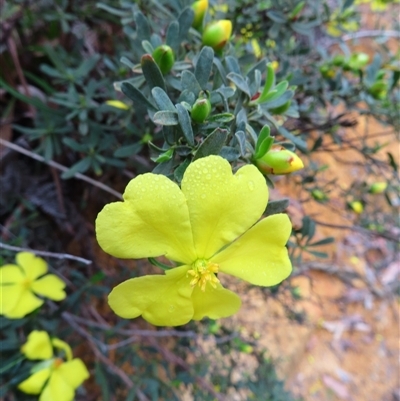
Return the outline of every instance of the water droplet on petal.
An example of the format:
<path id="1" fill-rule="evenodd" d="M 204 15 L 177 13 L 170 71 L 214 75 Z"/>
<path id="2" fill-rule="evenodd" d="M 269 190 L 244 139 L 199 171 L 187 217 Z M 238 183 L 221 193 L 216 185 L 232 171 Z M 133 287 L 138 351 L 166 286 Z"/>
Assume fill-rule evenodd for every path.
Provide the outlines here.
<path id="1" fill-rule="evenodd" d="M 249 181 L 248 184 L 248 188 L 251 190 L 249 191 L 253 191 L 255 187 L 254 183 L 253 181 Z"/>

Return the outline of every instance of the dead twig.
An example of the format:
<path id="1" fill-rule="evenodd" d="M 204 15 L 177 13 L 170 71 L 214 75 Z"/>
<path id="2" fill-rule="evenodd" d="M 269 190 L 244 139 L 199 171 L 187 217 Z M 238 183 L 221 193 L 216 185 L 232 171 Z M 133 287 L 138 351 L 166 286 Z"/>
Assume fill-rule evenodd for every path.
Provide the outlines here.
<path id="1" fill-rule="evenodd" d="M 9 245 L 2 242 L 0 242 L 0 249 L 6 249 L 11 251 L 22 252 L 30 252 L 41 256 L 54 258 L 61 259 L 66 259 L 73 260 L 89 265 L 93 263 L 91 260 L 86 259 L 76 256 L 68 254 L 55 253 L 51 252 L 35 250 L 14 246 Z"/>
<path id="2" fill-rule="evenodd" d="M 70 169 L 58 163 L 51 160 L 45 160 L 45 158 L 31 151 L 13 143 L 6 140 L 0 138 L 0 144 L 4 146 L 27 156 L 36 160 L 44 163 L 61 171 L 65 172 Z M 72 177 L 79 179 L 99 188 L 111 194 L 120 199 L 122 199 L 122 194 L 116 191 L 102 183 L 80 173 L 75 173 Z"/>

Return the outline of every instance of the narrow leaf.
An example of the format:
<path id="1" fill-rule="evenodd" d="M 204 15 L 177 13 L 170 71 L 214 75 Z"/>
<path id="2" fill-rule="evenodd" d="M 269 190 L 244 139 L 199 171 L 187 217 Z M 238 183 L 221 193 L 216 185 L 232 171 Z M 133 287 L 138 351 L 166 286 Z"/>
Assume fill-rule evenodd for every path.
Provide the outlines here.
<path id="1" fill-rule="evenodd" d="M 155 108 L 142 93 L 141 91 L 134 86 L 128 82 L 123 82 L 121 85 L 121 90 L 128 98 L 132 100 L 137 108 L 141 108 L 146 107 L 151 109 L 154 110 Z"/>
<path id="2" fill-rule="evenodd" d="M 187 37 L 190 28 L 191 28 L 194 17 L 194 12 L 192 8 L 188 6 L 181 13 L 178 18 L 179 28 L 179 36 L 180 42 L 184 41 Z"/>
<path id="3" fill-rule="evenodd" d="M 154 114 L 153 118 L 153 122 L 157 124 L 168 126 L 178 125 L 178 115 L 176 111 L 175 112 L 171 111 L 166 111 L 162 110 L 164 111 L 159 111 Z"/>
<path id="4" fill-rule="evenodd" d="M 182 91 L 186 89 L 187 90 L 193 93 L 196 97 L 197 98 L 199 94 L 202 89 L 193 73 L 187 70 L 182 71 L 181 79 Z"/>
<path id="5" fill-rule="evenodd" d="M 244 78 L 240 75 L 232 72 L 227 75 L 227 78 L 235 84 L 239 89 L 250 97 L 251 97 L 250 92 L 249 86 L 248 85 Z"/>
<path id="6" fill-rule="evenodd" d="M 281 213 L 287 209 L 289 205 L 289 199 L 281 199 L 283 200 L 269 201 L 265 212 L 267 216 L 275 214 L 280 213 Z"/>
<path id="7" fill-rule="evenodd" d="M 228 130 L 218 128 L 212 132 L 204 141 L 200 146 L 197 151 L 195 155 L 194 160 L 211 155 L 218 155 L 226 142 L 228 134 Z"/>
<path id="8" fill-rule="evenodd" d="M 176 113 L 176 109 L 174 105 L 170 99 L 165 91 L 159 87 L 154 87 L 151 91 L 153 97 L 155 102 L 160 110 L 168 110 Z"/>
<path id="9" fill-rule="evenodd" d="M 212 70 L 214 56 L 214 52 L 211 47 L 205 46 L 201 51 L 197 61 L 194 73 L 197 80 L 202 89 L 206 89 L 207 84 Z"/>
<path id="10" fill-rule="evenodd" d="M 166 44 L 168 45 L 175 50 L 177 50 L 179 46 L 180 42 L 179 37 L 179 23 L 176 21 L 172 21 L 168 27 L 166 37 Z"/>
<path id="11" fill-rule="evenodd" d="M 153 58 L 150 54 L 146 54 L 142 56 L 141 61 L 142 71 L 147 83 L 151 89 L 157 86 L 166 91 L 165 82 L 162 74 L 158 66 Z"/>
<path id="12" fill-rule="evenodd" d="M 188 143 L 193 146 L 194 144 L 194 136 L 192 127 L 191 123 L 191 119 L 189 115 L 188 110 L 182 105 L 178 103 L 176 106 L 176 109 L 178 113 L 178 117 L 179 123 L 182 129 L 182 131 Z"/>

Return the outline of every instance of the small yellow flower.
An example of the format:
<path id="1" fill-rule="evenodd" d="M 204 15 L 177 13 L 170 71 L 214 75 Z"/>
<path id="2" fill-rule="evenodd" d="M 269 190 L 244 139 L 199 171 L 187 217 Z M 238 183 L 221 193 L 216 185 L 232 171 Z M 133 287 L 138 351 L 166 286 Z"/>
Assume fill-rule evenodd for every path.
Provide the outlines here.
<path id="1" fill-rule="evenodd" d="M 263 176 L 253 164 L 242 167 L 233 176 L 230 164 L 220 156 L 209 156 L 194 161 L 186 170 L 180 187 L 165 176 L 151 173 L 140 175 L 130 181 L 123 195 L 124 201 L 107 204 L 99 214 L 96 221 L 96 233 L 98 242 L 105 252 L 120 258 L 139 258 L 163 256 L 178 263 L 179 267 L 172 268 L 160 275 L 151 275 L 127 280 L 113 289 L 109 296 L 109 304 L 117 315 L 128 319 L 140 316 L 154 325 L 175 326 L 184 324 L 193 319 L 199 320 L 206 316 L 215 319 L 232 315 L 240 308 L 241 300 L 235 293 L 224 288 L 219 281 L 221 273 L 233 275 L 255 285 L 268 286 L 276 285 L 289 276 L 292 268 L 285 245 L 291 233 L 291 223 L 286 214 L 276 214 L 260 220 L 268 202 L 268 190 Z"/>
<path id="2" fill-rule="evenodd" d="M 35 294 L 57 301 L 64 299 L 67 296 L 64 290 L 65 284 L 60 278 L 53 274 L 44 275 L 48 270 L 46 262 L 41 258 L 29 252 L 21 252 L 16 255 L 16 265 L 12 264 L 5 265 L 0 268 L 0 289 L 1 293 L 0 314 L 12 319 L 16 319 L 21 318 L 33 311 L 44 303 L 43 299 L 37 297 Z"/>
<path id="3" fill-rule="evenodd" d="M 27 341 L 21 348 L 21 352 L 30 360 L 39 360 L 43 361 L 33 367 L 31 371 L 32 375 L 18 385 L 18 389 L 28 394 L 40 394 L 39 401 L 72 401 L 74 398 L 75 390 L 89 377 L 89 373 L 82 360 L 78 358 L 72 359 L 72 352 L 70 346 L 66 343 L 58 338 L 50 339 L 48 332 L 34 330 L 29 335 Z M 55 356 L 53 352 L 53 348 L 58 348 L 62 350 L 65 356 Z"/>
<path id="4" fill-rule="evenodd" d="M 355 200 L 357 201 L 348 202 L 350 207 L 355 213 L 360 214 L 363 212 L 364 208 L 363 202 Z"/>

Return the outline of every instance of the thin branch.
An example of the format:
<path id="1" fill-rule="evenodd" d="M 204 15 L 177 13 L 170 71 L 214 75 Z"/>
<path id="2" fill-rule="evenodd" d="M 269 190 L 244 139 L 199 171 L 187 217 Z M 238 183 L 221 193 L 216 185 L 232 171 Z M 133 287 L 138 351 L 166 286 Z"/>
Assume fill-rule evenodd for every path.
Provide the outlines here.
<path id="1" fill-rule="evenodd" d="M 76 256 L 68 254 L 55 253 L 51 252 L 35 250 L 31 250 L 31 249 L 14 246 L 9 245 L 2 242 L 0 242 L 0 249 L 6 249 L 12 251 L 21 252 L 30 252 L 41 256 L 54 258 L 61 259 L 66 259 L 73 260 L 89 265 L 93 263 L 91 260 L 86 259 Z"/>
<path id="2" fill-rule="evenodd" d="M 335 229 L 348 229 L 352 231 L 355 231 L 370 235 L 375 236 L 381 237 L 394 242 L 399 242 L 399 239 L 395 236 L 387 232 L 380 232 L 366 229 L 362 227 L 356 226 L 347 225 L 343 225 L 327 223 L 322 221 L 316 220 L 313 217 L 313 221 L 317 224 L 327 227 Z"/>
<path id="3" fill-rule="evenodd" d="M 349 40 L 362 38 L 369 37 L 377 37 L 381 36 L 386 37 L 392 37 L 400 39 L 400 33 L 399 31 L 391 30 L 367 30 L 365 31 L 361 31 L 344 35 L 343 34 L 342 40 L 345 41 L 349 41 Z"/>
<path id="4" fill-rule="evenodd" d="M 51 160 L 45 160 L 45 158 L 29 150 L 8 141 L 0 138 L 0 144 L 8 148 L 18 152 L 32 158 L 36 160 L 44 163 L 61 171 L 65 172 L 70 169 L 58 163 Z M 75 173 L 72 177 L 79 179 L 99 188 L 115 196 L 120 199 L 122 199 L 122 194 L 116 191 L 102 183 L 80 173 Z"/>

